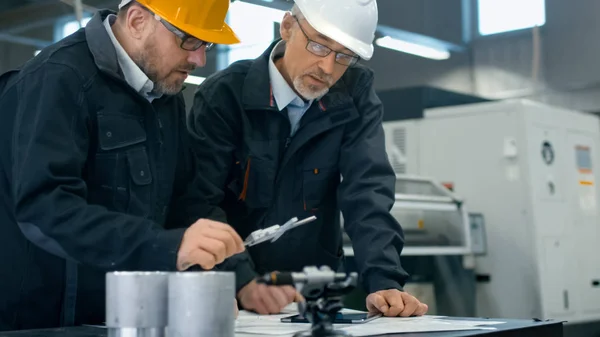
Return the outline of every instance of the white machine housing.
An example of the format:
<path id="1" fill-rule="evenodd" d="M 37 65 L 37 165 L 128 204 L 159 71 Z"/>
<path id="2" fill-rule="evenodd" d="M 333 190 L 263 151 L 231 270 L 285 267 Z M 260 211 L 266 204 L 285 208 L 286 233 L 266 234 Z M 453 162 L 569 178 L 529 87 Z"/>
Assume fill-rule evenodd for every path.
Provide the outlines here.
<path id="1" fill-rule="evenodd" d="M 477 284 L 477 315 L 485 317 L 557 319 L 572 322 L 600 320 L 600 245 L 598 208 L 600 175 L 600 119 L 593 115 L 549 106 L 525 100 L 510 100 L 431 109 L 426 110 L 423 119 L 385 122 L 386 148 L 396 173 L 435 177 L 437 181 L 453 183 L 455 192 L 469 205 L 469 211 L 484 214 L 487 251 L 476 258 L 476 273 L 489 277 L 489 281 Z"/>
<path id="2" fill-rule="evenodd" d="M 412 256 L 470 255 L 472 251 L 471 244 L 471 227 L 469 215 L 462 199 L 433 179 L 421 176 L 415 176 L 396 174 L 395 202 L 390 212 L 402 227 L 405 241 L 401 256 Z M 344 236 L 344 252 L 346 256 L 355 256 L 349 237 Z M 343 214 L 340 214 L 341 224 L 343 228 Z"/>

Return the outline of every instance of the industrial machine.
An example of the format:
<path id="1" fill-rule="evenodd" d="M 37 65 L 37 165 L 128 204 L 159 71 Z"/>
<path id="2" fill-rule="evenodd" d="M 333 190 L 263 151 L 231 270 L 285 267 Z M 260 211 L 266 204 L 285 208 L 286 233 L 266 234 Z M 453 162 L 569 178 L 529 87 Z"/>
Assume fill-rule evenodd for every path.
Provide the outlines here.
<path id="1" fill-rule="evenodd" d="M 425 109 L 422 119 L 384 122 L 387 150 L 391 163 L 398 174 L 434 177 L 449 186 L 468 203 L 469 210 L 476 213 L 472 225 L 478 228 L 473 234 L 477 239 L 476 271 L 478 276 L 477 293 L 477 316 L 489 317 L 557 319 L 573 322 L 600 320 L 600 220 L 598 216 L 600 153 L 600 121 L 596 116 L 523 100 L 510 100 Z M 450 231 L 445 235 L 454 237 L 454 232 Z"/>
<path id="2" fill-rule="evenodd" d="M 397 174 L 395 193 L 395 203 L 390 212 L 403 228 L 405 245 L 401 253 L 403 266 L 411 276 L 404 289 L 429 305 L 429 314 L 438 314 L 458 316 L 475 316 L 475 285 L 473 279 L 474 260 L 472 253 L 471 241 L 478 242 L 471 234 L 474 224 L 472 214 L 468 213 L 462 200 L 447 188 L 433 179 L 421 176 Z M 350 238 L 344 234 L 344 255 L 352 261 L 354 254 Z M 364 298 L 354 298 L 355 302 L 364 303 Z"/>
<path id="3" fill-rule="evenodd" d="M 396 182 L 395 197 L 395 203 L 391 212 L 401 225 L 405 236 L 405 247 L 402 252 L 402 256 L 459 255 L 467 255 L 471 253 L 470 240 L 470 226 L 468 214 L 461 199 L 448 189 L 432 179 L 424 177 L 398 174 Z M 352 257 L 353 253 L 349 238 L 345 236 L 344 254 Z"/>

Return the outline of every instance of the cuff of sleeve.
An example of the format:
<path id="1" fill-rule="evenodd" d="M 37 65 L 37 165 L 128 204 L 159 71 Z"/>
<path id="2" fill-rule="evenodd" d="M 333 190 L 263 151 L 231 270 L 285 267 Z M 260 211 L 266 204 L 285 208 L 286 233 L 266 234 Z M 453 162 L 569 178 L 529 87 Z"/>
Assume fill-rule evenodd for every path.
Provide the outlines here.
<path id="1" fill-rule="evenodd" d="M 218 207 L 214 207 L 209 213 L 206 217 L 207 218 L 211 220 L 220 222 L 225 223 L 227 223 L 227 218 L 226 214 L 222 209 Z"/>
<path id="2" fill-rule="evenodd" d="M 233 256 L 227 259 L 221 264 L 216 267 L 217 270 L 228 271 L 235 272 L 236 282 L 236 294 L 242 288 L 256 278 L 258 274 L 254 271 L 254 265 L 248 252 L 246 252 Z"/>
<path id="3" fill-rule="evenodd" d="M 217 207 L 213 207 L 210 209 L 195 209 L 197 210 L 187 212 L 188 214 L 186 218 L 186 222 L 187 226 L 190 226 L 200 219 L 207 219 L 224 223 L 227 223 L 227 217 L 224 211 Z"/>
<path id="4" fill-rule="evenodd" d="M 253 268 L 251 261 L 245 261 L 237 266 L 235 270 L 236 278 L 236 294 L 245 286 L 257 277 L 258 275 Z"/>
<path id="5" fill-rule="evenodd" d="M 379 291 L 383 290 L 396 289 L 403 291 L 403 284 L 395 280 L 379 275 L 369 275 L 364 281 L 364 286 L 366 291 L 370 294 Z"/>
<path id="6" fill-rule="evenodd" d="M 186 228 L 158 231 L 154 238 L 148 241 L 142 248 L 139 264 L 139 269 L 147 271 L 177 271 L 177 254 Z"/>

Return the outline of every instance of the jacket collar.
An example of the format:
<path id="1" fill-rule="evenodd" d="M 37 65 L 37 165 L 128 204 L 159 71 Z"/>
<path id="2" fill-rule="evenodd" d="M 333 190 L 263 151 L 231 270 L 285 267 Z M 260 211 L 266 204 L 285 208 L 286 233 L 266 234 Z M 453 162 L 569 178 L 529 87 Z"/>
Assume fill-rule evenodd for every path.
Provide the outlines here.
<path id="1" fill-rule="evenodd" d="M 270 83 L 268 64 L 271 53 L 278 41 L 276 41 L 270 45 L 264 53 L 252 62 L 244 82 L 242 96 L 242 101 L 245 109 L 250 110 L 277 110 L 275 106 Z"/>
<path id="2" fill-rule="evenodd" d="M 113 76 L 124 80 L 124 76 L 120 69 L 118 62 L 116 51 L 108 34 L 103 23 L 104 19 L 111 14 L 115 14 L 115 12 L 108 10 L 101 10 L 96 13 L 88 23 L 85 29 L 86 39 L 91 53 L 97 66 L 100 70 Z"/>
<path id="3" fill-rule="evenodd" d="M 286 45 L 284 41 L 280 41 L 273 50 L 269 58 L 268 65 L 270 82 L 274 100 L 277 107 L 280 111 L 286 108 L 291 104 L 300 108 L 305 107 L 306 109 L 311 105 L 313 100 L 306 102 L 297 94 L 287 82 L 276 66 L 275 61 L 278 57 L 282 56 L 285 51 Z"/>
<path id="4" fill-rule="evenodd" d="M 282 39 L 278 39 L 271 44 L 264 53 L 252 62 L 243 85 L 242 100 L 245 110 L 278 110 L 274 102 L 269 74 L 269 61 L 271 53 L 277 44 Z M 343 77 L 330 89 L 328 93 L 317 102 L 322 110 L 326 110 L 338 108 L 352 103 L 352 99 Z"/>

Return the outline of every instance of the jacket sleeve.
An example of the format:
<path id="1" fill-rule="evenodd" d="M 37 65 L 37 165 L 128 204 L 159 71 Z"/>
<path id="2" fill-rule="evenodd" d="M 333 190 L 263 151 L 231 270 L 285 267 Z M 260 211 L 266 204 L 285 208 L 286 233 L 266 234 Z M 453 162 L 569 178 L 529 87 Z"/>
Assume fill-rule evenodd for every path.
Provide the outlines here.
<path id="1" fill-rule="evenodd" d="M 404 245 L 403 232 L 399 224 L 390 213 L 395 200 L 395 175 L 387 157 L 382 125 L 383 107 L 372 86 L 372 72 L 368 79 L 361 78 L 357 91 L 353 95 L 360 117 L 346 127 L 340 155 L 340 171 L 343 179 L 339 187 L 340 206 L 344 220 L 344 226 L 352 242 L 355 257 L 364 288 L 370 293 L 387 289 L 398 289 L 402 290 L 408 276 L 401 266 L 400 255 Z"/>
<path id="2" fill-rule="evenodd" d="M 71 69 L 64 65 L 48 63 L 31 73 L 25 75 L 5 94 L 0 105 L 14 107 L 15 118 L 13 127 L 10 170 L 12 177 L 11 191 L 16 221 L 23 235 L 35 245 L 52 254 L 75 262 L 105 270 L 175 270 L 178 247 L 183 235 L 183 230 L 166 231 L 149 220 L 116 212 L 111 212 L 102 206 L 87 204 L 87 187 L 83 177 L 90 142 L 89 135 L 89 119 L 85 101 L 83 80 Z"/>
<path id="3" fill-rule="evenodd" d="M 200 166 L 193 151 L 190 133 L 188 131 L 187 126 L 185 106 L 183 97 L 179 96 L 179 108 L 177 116 L 177 130 L 179 138 L 178 149 L 178 162 L 173 189 L 169 214 L 165 225 L 169 228 L 187 228 L 199 219 L 209 219 L 222 222 L 226 222 L 226 217 L 224 213 L 220 208 L 210 205 L 200 189 L 195 186 L 200 181 L 194 182 L 196 176 L 199 172 Z"/>
<path id="4" fill-rule="evenodd" d="M 195 162 L 197 166 L 193 189 L 204 198 L 204 203 L 210 206 L 209 212 L 212 219 L 227 223 L 226 214 L 219 206 L 224 198 L 224 189 L 233 164 L 235 159 L 234 153 L 239 144 L 242 132 L 240 128 L 241 122 L 236 120 L 234 116 L 223 111 L 235 111 L 235 107 L 229 107 L 228 104 L 233 104 L 232 99 L 228 102 L 220 102 L 220 107 L 214 107 L 214 103 L 210 105 L 203 91 L 204 86 L 200 86 L 194 97 L 194 104 L 188 118 L 187 126 L 192 139 L 193 148 L 195 155 Z M 256 273 L 249 253 L 245 251 L 228 259 L 216 269 L 234 271 L 236 274 L 236 290 L 240 289 L 256 277 Z M 212 94 L 213 102 L 216 97 Z M 202 85 L 215 85 L 206 83 Z"/>

